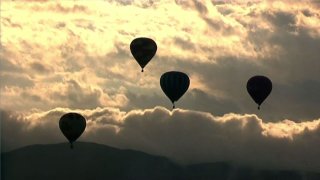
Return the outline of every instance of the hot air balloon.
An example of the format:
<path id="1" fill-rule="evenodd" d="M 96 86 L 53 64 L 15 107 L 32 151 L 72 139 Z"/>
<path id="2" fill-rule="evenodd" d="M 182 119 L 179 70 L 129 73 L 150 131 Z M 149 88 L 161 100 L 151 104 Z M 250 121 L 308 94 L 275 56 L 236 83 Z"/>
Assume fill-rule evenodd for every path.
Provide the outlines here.
<path id="1" fill-rule="evenodd" d="M 81 115 L 77 113 L 66 113 L 68 114 L 64 114 L 60 119 L 59 124 L 60 129 L 66 138 L 69 140 L 71 149 L 73 148 L 73 142 L 75 142 L 81 135 L 84 131 L 86 127 L 86 119 Z"/>
<path id="2" fill-rule="evenodd" d="M 247 90 L 249 94 L 252 98 L 258 105 L 258 109 L 260 109 L 260 106 L 263 102 L 269 95 L 271 92 L 272 88 L 272 84 L 271 80 L 264 76 L 254 76 L 250 78 L 247 83 Z"/>
<path id="3" fill-rule="evenodd" d="M 174 102 L 179 100 L 187 90 L 190 84 L 190 81 L 188 75 L 184 74 L 186 73 L 175 71 L 171 71 L 163 74 L 160 79 L 160 84 L 161 88 L 166 95 L 171 101 L 173 105 L 173 108 L 175 108 L 175 106 Z"/>
<path id="4" fill-rule="evenodd" d="M 156 53 L 157 49 L 157 45 L 154 40 L 145 37 L 141 37 L 133 40 L 130 45 L 130 49 L 133 56 L 141 67 L 142 68 L 141 72 L 143 72 L 143 69 L 154 56 Z"/>

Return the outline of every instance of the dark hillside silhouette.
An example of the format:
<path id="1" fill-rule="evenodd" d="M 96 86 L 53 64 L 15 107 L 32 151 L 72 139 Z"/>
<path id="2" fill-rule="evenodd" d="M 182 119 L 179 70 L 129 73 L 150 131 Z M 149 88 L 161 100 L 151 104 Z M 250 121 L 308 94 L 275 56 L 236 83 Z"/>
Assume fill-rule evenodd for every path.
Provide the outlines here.
<path id="1" fill-rule="evenodd" d="M 70 149 L 67 143 L 48 145 L 36 145 L 23 148 L 7 153 L 2 154 L 2 180 L 18 180 L 22 179 L 39 180 L 92 180 L 115 179 L 175 179 L 180 171 L 179 167 L 165 158 L 146 154 L 141 152 L 130 150 L 122 150 L 102 145 L 91 143 L 86 143 L 80 142 L 75 144 L 74 149 Z"/>
<path id="2" fill-rule="evenodd" d="M 243 167 L 237 167 L 225 162 L 206 163 L 183 166 L 177 164 L 164 157 L 156 156 L 141 152 L 132 150 L 123 150 L 103 145 L 93 143 L 75 142 L 75 149 L 70 149 L 68 143 L 55 144 L 49 145 L 35 145 L 29 146 L 9 152 L 1 154 L 2 158 L 1 175 L 1 180 L 86 180 L 129 179 L 168 180 L 172 179 L 177 180 L 181 179 L 194 180 L 256 180 L 320 180 L 320 173 L 292 171 L 268 170 L 257 170 L 253 168 Z"/>

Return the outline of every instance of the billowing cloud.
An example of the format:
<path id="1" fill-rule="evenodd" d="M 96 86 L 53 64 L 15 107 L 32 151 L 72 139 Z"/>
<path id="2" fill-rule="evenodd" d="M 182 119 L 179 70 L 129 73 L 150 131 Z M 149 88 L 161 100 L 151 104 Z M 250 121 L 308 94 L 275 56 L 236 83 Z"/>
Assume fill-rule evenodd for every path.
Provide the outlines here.
<path id="1" fill-rule="evenodd" d="M 1 61 L 1 90 L 2 108 L 27 112 L 30 109 L 47 110 L 57 107 L 82 108 L 95 108 L 99 106 L 118 107 L 125 111 L 135 108 L 151 108 L 157 105 L 168 105 L 167 101 L 159 86 L 159 78 L 165 71 L 176 70 L 187 72 L 191 79 L 190 91 L 180 101 L 182 107 L 210 112 L 220 115 L 230 112 L 239 113 L 256 113 L 266 121 L 274 121 L 286 118 L 302 121 L 320 117 L 317 108 L 319 100 L 318 89 L 320 88 L 319 75 L 318 47 L 320 46 L 320 13 L 317 2 L 311 1 L 296 2 L 276 1 L 165 1 L 133 1 L 129 0 L 115 1 L 90 2 L 82 1 L 73 2 L 69 1 L 54 2 L 50 1 L 16 2 L 4 1 L 1 8 L 4 12 L 1 17 L 2 36 L 1 41 L 2 49 L 0 53 Z M 158 44 L 158 53 L 142 75 L 139 71 L 139 67 L 130 54 L 129 47 L 131 40 L 139 35 L 153 38 Z M 254 104 L 245 89 L 246 80 L 257 73 L 270 77 L 274 85 L 274 90 L 263 106 L 267 111 L 256 112 Z"/>
<path id="2" fill-rule="evenodd" d="M 156 1 L 124 0 L 118 1 L 108 0 L 91 2 L 83 1 L 32 1 L 27 3 L 20 1 L 5 1 L 1 3 L 1 29 L 0 74 L 1 121 L 1 149 L 7 151 L 30 144 L 45 143 L 53 143 L 66 141 L 58 127 L 58 119 L 66 112 L 75 111 L 84 115 L 87 120 L 87 128 L 80 141 L 91 141 L 121 148 L 130 148 L 168 157 L 181 163 L 189 163 L 223 161 L 252 165 L 256 167 L 270 167 L 286 169 L 302 169 L 320 171 L 318 162 L 320 135 L 319 121 L 320 84 L 319 75 L 320 63 L 319 58 L 320 36 L 320 4 L 314 1 L 289 1 L 285 0 L 263 1 L 222 1 L 218 0 L 204 1 L 166 0 Z M 166 98 L 159 86 L 159 79 L 162 73 L 173 70 L 183 71 L 189 75 L 191 82 L 189 90 L 177 103 L 177 107 L 191 110 L 178 109 L 170 111 L 162 107 L 171 107 L 170 101 Z M 140 68 L 131 55 L 129 48 L 130 43 L 134 37 L 144 36 L 152 38 L 157 42 L 158 48 L 156 56 L 147 66 L 144 73 L 140 73 Z M 273 90 L 259 112 L 246 90 L 247 80 L 253 75 L 266 75 L 273 81 Z"/>
<path id="3" fill-rule="evenodd" d="M 45 143 L 52 143 L 66 141 L 58 127 L 58 120 L 64 113 L 72 111 L 83 114 L 87 120 L 87 128 L 78 141 L 88 141 L 100 143 L 122 148 L 128 148 L 168 157 L 180 163 L 185 164 L 203 162 L 225 161 L 258 167 L 288 169 L 300 169 L 320 171 L 318 158 L 320 137 L 320 119 L 299 123 L 289 120 L 283 120 L 276 123 L 267 123 L 255 115 L 247 114 L 226 114 L 222 116 L 215 116 L 209 113 L 197 111 L 178 109 L 170 111 L 162 107 L 156 107 L 152 109 L 140 110 L 134 110 L 126 112 L 113 108 L 99 108 L 88 110 L 67 109 L 59 108 L 44 112 L 37 112 L 26 115 L 12 112 L 2 111 L 2 150 L 8 150 L 30 144 Z"/>
<path id="4" fill-rule="evenodd" d="M 207 111 L 220 115 L 230 112 L 239 113 L 256 113 L 268 122 L 286 118 L 302 121 L 306 119 L 314 119 L 319 117 L 318 105 L 319 73 L 318 48 L 320 44 L 320 14 L 318 4 L 312 1 L 286 3 L 286 1 L 171 1 L 111 1 L 89 2 L 83 1 L 41 2 L 35 1 L 27 3 L 7 1 L 1 4 L 4 12 L 1 17 L 2 36 L 1 67 L 1 96 L 3 109 L 26 111 L 30 109 L 47 110 L 57 107 L 82 108 L 94 108 L 98 106 L 119 107 L 125 111 L 135 108 L 149 108 L 159 105 L 166 105 L 167 101 L 159 86 L 159 78 L 165 71 L 176 70 L 187 72 L 191 79 L 190 91 L 180 100 L 181 107 Z M 256 112 L 252 101 L 245 89 L 246 80 L 257 73 L 270 77 L 274 84 L 274 90 L 263 106 L 267 111 Z M 153 38 L 158 44 L 158 53 L 142 75 L 139 71 L 139 67 L 130 54 L 129 47 L 131 40 L 138 36 L 147 36 Z"/>

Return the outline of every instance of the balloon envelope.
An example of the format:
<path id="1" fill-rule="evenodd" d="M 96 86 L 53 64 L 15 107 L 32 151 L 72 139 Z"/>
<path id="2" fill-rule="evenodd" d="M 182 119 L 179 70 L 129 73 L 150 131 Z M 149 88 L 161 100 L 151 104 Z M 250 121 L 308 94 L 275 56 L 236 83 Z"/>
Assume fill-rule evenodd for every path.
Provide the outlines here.
<path id="1" fill-rule="evenodd" d="M 166 95 L 171 101 L 173 105 L 173 109 L 174 107 L 175 109 L 174 102 L 179 100 L 187 90 L 190 84 L 190 81 L 188 75 L 182 72 L 175 71 L 171 71 L 163 74 L 160 79 L 160 85 L 163 91 Z"/>
<path id="2" fill-rule="evenodd" d="M 149 38 L 144 37 L 140 37 L 133 40 L 130 45 L 130 49 L 133 56 L 136 60 L 142 69 L 142 73 L 143 71 L 143 69 L 147 64 L 154 56 L 156 54 L 157 48 L 155 41 Z"/>
<path id="3" fill-rule="evenodd" d="M 86 127 L 86 122 L 85 118 L 81 115 L 77 113 L 66 113 L 68 114 L 64 114 L 60 119 L 59 124 L 60 129 L 64 135 L 69 141 L 71 145 L 71 149 L 73 147 L 72 144 L 75 141 L 79 138 L 84 131 Z"/>
<path id="4" fill-rule="evenodd" d="M 270 79 L 264 76 L 254 76 L 250 78 L 247 83 L 247 90 L 249 94 L 258 105 L 258 109 L 260 109 L 260 106 L 263 102 L 269 95 L 271 93 L 272 87 L 272 83 Z"/>

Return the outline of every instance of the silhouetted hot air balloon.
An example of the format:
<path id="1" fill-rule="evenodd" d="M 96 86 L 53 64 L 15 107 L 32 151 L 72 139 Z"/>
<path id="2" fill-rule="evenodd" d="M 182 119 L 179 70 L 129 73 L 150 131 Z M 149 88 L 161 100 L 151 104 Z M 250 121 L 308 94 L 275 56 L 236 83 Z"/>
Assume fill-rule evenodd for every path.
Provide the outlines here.
<path id="1" fill-rule="evenodd" d="M 250 78 L 247 83 L 247 90 L 250 95 L 253 99 L 258 105 L 258 109 L 260 109 L 260 106 L 263 102 L 268 96 L 271 92 L 272 88 L 272 84 L 271 80 L 264 76 L 254 76 Z"/>
<path id="2" fill-rule="evenodd" d="M 73 142 L 77 140 L 81 135 L 84 131 L 86 127 L 86 119 L 81 115 L 77 113 L 66 113 L 68 114 L 64 114 L 60 119 L 59 124 L 60 129 L 64 135 L 69 141 L 70 143 L 70 147 L 73 148 Z"/>
<path id="3" fill-rule="evenodd" d="M 155 55 L 157 50 L 157 46 L 155 41 L 149 38 L 144 37 L 140 37 L 133 40 L 130 45 L 130 49 L 133 56 L 142 68 L 141 72 L 143 72 L 143 69 L 147 64 L 154 56 Z"/>
<path id="4" fill-rule="evenodd" d="M 181 72 L 174 71 L 170 71 L 163 74 L 160 79 L 160 85 L 163 91 L 166 95 L 171 101 L 173 105 L 173 108 L 175 108 L 174 102 L 179 100 L 182 96 L 187 90 L 190 84 L 190 82 L 189 78 L 185 73 Z"/>

